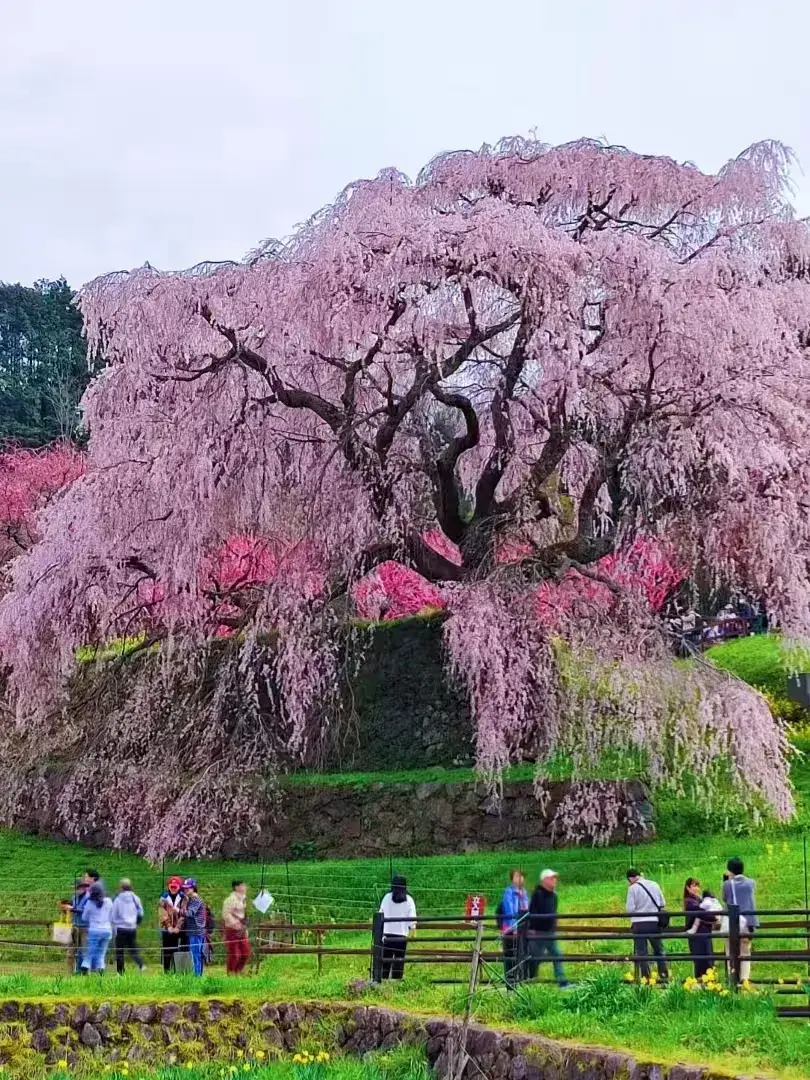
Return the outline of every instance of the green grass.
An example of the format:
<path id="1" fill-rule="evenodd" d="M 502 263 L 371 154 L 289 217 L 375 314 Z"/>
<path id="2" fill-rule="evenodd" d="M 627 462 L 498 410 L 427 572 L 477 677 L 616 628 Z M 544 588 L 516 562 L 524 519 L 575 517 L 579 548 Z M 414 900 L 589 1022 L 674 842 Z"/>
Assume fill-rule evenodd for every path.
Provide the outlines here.
<path id="1" fill-rule="evenodd" d="M 432 1080 L 422 1052 L 411 1048 L 403 1048 L 371 1054 L 362 1059 L 330 1055 L 328 1061 L 317 1061 L 320 1048 L 313 1046 L 311 1050 L 314 1061 L 301 1061 L 302 1054 L 287 1053 L 272 1062 L 246 1056 L 211 1063 L 188 1061 L 182 1064 L 153 1068 L 132 1064 L 110 1066 L 89 1060 L 68 1071 L 60 1063 L 54 1068 L 38 1068 L 27 1064 L 19 1074 L 10 1069 L 5 1075 L 21 1075 L 31 1080 L 47 1077 L 51 1080 L 71 1080 L 104 1076 L 108 1080 L 242 1080 Z"/>
<path id="2" fill-rule="evenodd" d="M 810 669 L 810 654 L 806 650 L 797 652 L 790 649 L 778 634 L 766 634 L 741 638 L 714 646 L 705 652 L 706 657 L 719 668 L 730 672 L 751 685 L 761 689 L 775 698 L 785 698 L 787 690 L 787 679 L 795 667 Z"/>

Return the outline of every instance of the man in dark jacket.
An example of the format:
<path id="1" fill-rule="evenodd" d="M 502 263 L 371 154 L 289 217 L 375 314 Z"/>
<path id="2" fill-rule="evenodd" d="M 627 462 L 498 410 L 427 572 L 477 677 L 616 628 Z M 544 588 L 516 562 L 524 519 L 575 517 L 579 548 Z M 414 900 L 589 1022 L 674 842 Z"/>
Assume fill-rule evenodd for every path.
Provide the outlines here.
<path id="1" fill-rule="evenodd" d="M 528 922 L 529 978 L 536 978 L 540 963 L 545 956 L 553 961 L 554 978 L 562 989 L 568 986 L 561 960 L 561 953 L 556 936 L 558 897 L 556 891 L 558 876 L 552 869 L 546 869 L 542 873 L 530 901 Z"/>

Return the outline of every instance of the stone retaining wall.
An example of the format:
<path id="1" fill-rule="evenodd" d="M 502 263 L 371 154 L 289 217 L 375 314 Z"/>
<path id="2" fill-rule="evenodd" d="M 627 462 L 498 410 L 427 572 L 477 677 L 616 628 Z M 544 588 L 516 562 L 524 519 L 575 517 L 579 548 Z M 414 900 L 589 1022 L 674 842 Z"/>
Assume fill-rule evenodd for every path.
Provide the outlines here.
<path id="1" fill-rule="evenodd" d="M 124 1060 L 158 1064 L 206 1060 L 229 1061 L 294 1053 L 298 1048 L 339 1050 L 356 1055 L 406 1044 L 423 1046 L 439 1079 L 448 1075 L 451 1056 L 457 1052 L 461 1028 L 448 1020 L 421 1017 L 376 1007 L 310 1003 L 278 1004 L 215 1000 L 142 1003 L 54 1003 L 5 1001 L 0 1004 L 0 1064 L 23 1071 L 41 1060 L 52 1064 L 64 1060 L 74 1067 L 91 1057 L 110 1063 Z M 499 1032 L 472 1023 L 467 1031 L 466 1048 L 470 1058 L 463 1071 L 463 1077 L 493 1080 L 721 1080 L 720 1075 L 700 1066 L 655 1064 L 615 1051 L 553 1042 L 542 1037 Z"/>
<path id="2" fill-rule="evenodd" d="M 636 844 L 653 839 L 652 808 L 642 783 L 632 781 L 549 783 L 548 796 L 542 803 L 537 799 L 531 781 L 505 783 L 501 801 L 495 807 L 481 785 L 438 781 L 425 783 L 379 783 L 360 788 L 319 784 L 284 789 L 280 814 L 258 837 L 223 837 L 223 856 L 269 854 L 280 857 L 342 857 L 409 856 L 496 850 L 500 848 L 519 851 L 549 848 L 560 842 L 559 827 L 554 825 L 555 815 L 574 818 L 580 842 Z M 587 815 L 578 809 L 588 806 Z"/>

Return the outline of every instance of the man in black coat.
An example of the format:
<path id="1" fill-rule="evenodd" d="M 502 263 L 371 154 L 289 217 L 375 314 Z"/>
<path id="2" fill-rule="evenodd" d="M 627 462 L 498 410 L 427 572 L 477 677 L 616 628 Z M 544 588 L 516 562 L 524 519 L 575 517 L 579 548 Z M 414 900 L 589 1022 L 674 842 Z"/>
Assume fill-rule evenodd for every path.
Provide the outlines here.
<path id="1" fill-rule="evenodd" d="M 528 924 L 529 978 L 536 978 L 541 960 L 546 957 L 552 960 L 555 979 L 561 988 L 569 986 L 565 977 L 559 945 L 556 938 L 558 897 L 556 890 L 558 875 L 552 869 L 546 869 L 541 874 L 539 883 L 535 889 L 530 900 Z"/>

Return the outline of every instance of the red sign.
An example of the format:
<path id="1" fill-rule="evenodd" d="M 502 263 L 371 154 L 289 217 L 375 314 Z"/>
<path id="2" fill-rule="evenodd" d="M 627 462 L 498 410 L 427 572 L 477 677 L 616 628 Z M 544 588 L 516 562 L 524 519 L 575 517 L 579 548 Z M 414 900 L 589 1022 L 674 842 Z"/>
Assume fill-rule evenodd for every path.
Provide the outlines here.
<path id="1" fill-rule="evenodd" d="M 482 918 L 485 915 L 487 902 L 486 897 L 479 895 L 468 895 L 465 907 L 465 918 L 470 919 Z"/>

